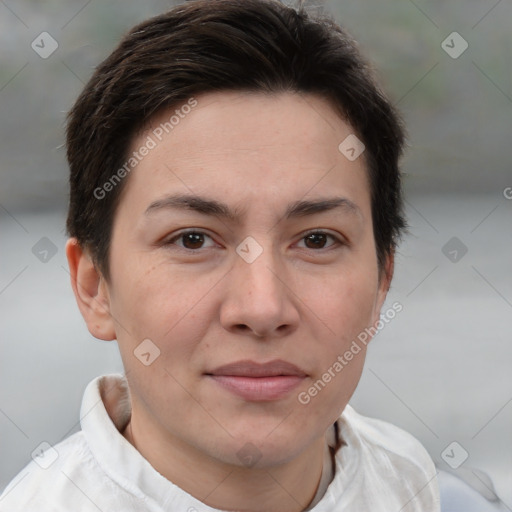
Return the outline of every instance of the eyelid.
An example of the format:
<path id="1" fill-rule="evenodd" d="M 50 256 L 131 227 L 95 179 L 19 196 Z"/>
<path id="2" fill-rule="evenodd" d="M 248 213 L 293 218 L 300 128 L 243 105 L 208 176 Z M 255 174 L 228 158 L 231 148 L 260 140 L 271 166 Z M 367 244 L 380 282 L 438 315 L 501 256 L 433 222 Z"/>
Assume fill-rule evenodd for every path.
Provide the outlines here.
<path id="1" fill-rule="evenodd" d="M 350 245 L 349 244 L 346 238 L 339 234 L 334 234 L 324 229 L 320 228 L 315 228 L 301 234 L 299 241 L 303 241 L 303 239 L 312 234 L 320 234 L 325 235 L 334 239 L 335 243 L 327 248 L 323 248 L 315 250 L 316 249 L 310 249 L 316 252 L 320 252 L 323 250 L 325 251 L 336 246 Z"/>
<path id="2" fill-rule="evenodd" d="M 178 245 L 174 242 L 184 236 L 190 233 L 199 234 L 209 238 L 215 243 L 214 237 L 201 228 L 185 228 L 172 235 L 170 238 L 165 238 L 161 244 L 165 246 L 170 245 L 174 245 L 180 250 L 186 251 L 190 253 L 194 252 L 198 253 L 202 250 L 213 248 L 211 247 L 203 247 L 196 249 L 189 249 Z M 319 252 L 326 251 L 337 246 L 349 245 L 348 241 L 341 235 L 332 233 L 322 228 L 313 228 L 301 234 L 297 242 L 303 241 L 306 237 L 312 234 L 321 234 L 331 238 L 335 241 L 332 245 L 326 248 L 315 249 L 305 248 L 300 248 L 303 249 L 310 250 L 314 252 Z"/>
<path id="3" fill-rule="evenodd" d="M 212 235 L 208 234 L 204 229 L 200 228 L 187 228 L 174 233 L 171 237 L 167 237 L 163 239 L 162 244 L 163 246 L 174 245 L 179 249 L 190 253 L 193 252 L 198 252 L 202 249 L 208 249 L 212 247 L 196 249 L 187 249 L 189 248 L 179 246 L 175 242 L 185 235 L 190 233 L 199 234 L 209 238 L 215 242 Z"/>

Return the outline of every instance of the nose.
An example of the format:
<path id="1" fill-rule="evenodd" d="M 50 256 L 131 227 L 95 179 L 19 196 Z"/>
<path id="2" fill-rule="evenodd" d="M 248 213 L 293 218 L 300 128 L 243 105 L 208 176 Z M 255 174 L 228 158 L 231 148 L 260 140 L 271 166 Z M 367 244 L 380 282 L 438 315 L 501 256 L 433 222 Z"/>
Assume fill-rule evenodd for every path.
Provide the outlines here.
<path id="1" fill-rule="evenodd" d="M 254 261 L 250 263 L 237 256 L 234 265 L 228 275 L 229 283 L 226 289 L 226 295 L 221 306 L 220 319 L 221 323 L 225 329 L 233 333 L 268 339 L 280 337 L 291 334 L 297 328 L 300 316 L 297 307 L 298 299 L 291 287 L 292 283 L 283 265 L 278 262 L 270 250 L 266 250 Z"/>

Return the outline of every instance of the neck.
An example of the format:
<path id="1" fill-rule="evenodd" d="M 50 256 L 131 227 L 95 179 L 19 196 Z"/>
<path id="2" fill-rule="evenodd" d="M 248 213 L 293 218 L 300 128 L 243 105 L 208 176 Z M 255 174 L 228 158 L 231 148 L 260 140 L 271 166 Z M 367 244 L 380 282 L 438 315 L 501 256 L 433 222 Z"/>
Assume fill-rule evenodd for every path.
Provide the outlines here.
<path id="1" fill-rule="evenodd" d="M 283 464 L 259 469 L 236 466 L 224 463 L 198 451 L 177 439 L 169 438 L 168 433 L 164 438 L 157 432 L 148 432 L 147 426 L 142 430 L 132 412 L 132 417 L 123 433 L 126 438 L 151 464 L 159 473 L 188 493 L 212 508 L 245 512 L 300 512 L 306 509 L 315 496 L 322 474 L 325 440 L 324 435 L 314 442 L 296 458 Z"/>

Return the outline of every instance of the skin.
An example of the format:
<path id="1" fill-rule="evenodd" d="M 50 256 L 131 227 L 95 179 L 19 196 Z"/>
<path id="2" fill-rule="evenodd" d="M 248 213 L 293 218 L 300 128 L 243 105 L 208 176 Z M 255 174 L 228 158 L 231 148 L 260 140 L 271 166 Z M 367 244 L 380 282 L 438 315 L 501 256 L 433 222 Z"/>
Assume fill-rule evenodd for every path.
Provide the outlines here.
<path id="1" fill-rule="evenodd" d="M 321 475 L 326 431 L 344 409 L 360 380 L 366 351 L 364 347 L 306 406 L 296 399 L 324 374 L 364 329 L 376 323 L 392 277 L 393 257 L 379 273 L 371 216 L 370 191 L 363 155 L 351 163 L 337 147 L 353 131 L 325 99 L 311 95 L 222 92 L 197 96 L 198 105 L 131 171 L 114 220 L 110 257 L 111 279 L 107 282 L 73 238 L 66 247 L 75 296 L 92 336 L 118 342 L 132 398 L 132 417 L 125 436 L 160 473 L 197 498 L 215 508 L 256 512 L 303 511 L 314 497 Z M 261 363 L 281 358 L 298 366 L 307 374 L 298 387 L 279 400 L 259 401 L 245 400 L 224 389 L 204 373 L 222 365 L 247 358 Z M 206 215 L 190 209 L 156 208 L 145 214 L 149 205 L 172 194 L 194 194 L 223 202 L 242 215 L 235 220 Z M 338 208 L 288 219 L 283 214 L 292 202 L 337 196 L 351 201 L 357 209 Z M 159 348 L 160 356 L 147 367 L 133 354 L 136 347 L 147 337 Z M 238 245 L 250 235 L 264 251 L 250 264 L 235 252 Z M 133 140 L 133 150 L 140 147 L 154 128 L 169 118 L 169 112 L 162 112 Z M 249 442 L 260 458 L 255 466 L 248 467 L 236 453 Z M 198 240 L 177 236 L 190 227 L 206 234 Z M 314 228 L 329 234 L 309 240 L 305 235 Z"/>

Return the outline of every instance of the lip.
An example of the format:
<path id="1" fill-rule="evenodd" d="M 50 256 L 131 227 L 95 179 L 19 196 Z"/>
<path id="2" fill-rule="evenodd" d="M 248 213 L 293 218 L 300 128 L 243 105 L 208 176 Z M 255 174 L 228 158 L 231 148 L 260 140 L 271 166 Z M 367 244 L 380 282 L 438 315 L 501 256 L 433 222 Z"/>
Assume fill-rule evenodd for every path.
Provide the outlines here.
<path id="1" fill-rule="evenodd" d="M 272 401 L 284 398 L 306 378 L 307 374 L 295 365 L 283 360 L 275 360 L 265 363 L 259 363 L 248 360 L 244 360 L 224 365 L 206 373 L 213 381 L 228 391 L 248 401 Z"/>

